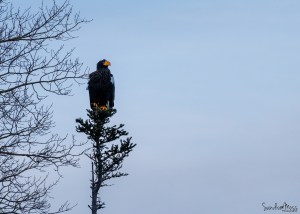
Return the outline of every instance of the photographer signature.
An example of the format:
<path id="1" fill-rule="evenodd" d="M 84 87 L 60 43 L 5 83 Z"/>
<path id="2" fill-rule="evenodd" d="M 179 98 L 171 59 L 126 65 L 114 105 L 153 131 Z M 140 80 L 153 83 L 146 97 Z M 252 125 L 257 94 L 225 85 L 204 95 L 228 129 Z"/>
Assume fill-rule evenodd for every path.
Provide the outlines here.
<path id="1" fill-rule="evenodd" d="M 273 207 L 265 204 L 267 203 L 263 202 L 262 205 L 264 209 L 264 211 L 276 211 L 276 210 L 284 212 L 297 212 L 298 209 L 297 206 L 292 206 L 288 204 L 285 201 L 282 205 L 278 205 L 276 202 Z"/>

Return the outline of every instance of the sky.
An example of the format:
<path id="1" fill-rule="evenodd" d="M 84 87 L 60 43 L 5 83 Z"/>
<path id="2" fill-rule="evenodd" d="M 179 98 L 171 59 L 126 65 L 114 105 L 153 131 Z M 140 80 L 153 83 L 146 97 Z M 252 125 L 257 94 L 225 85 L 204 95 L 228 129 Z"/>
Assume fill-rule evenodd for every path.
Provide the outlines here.
<path id="1" fill-rule="evenodd" d="M 101 196 L 107 207 L 99 212 L 105 214 L 121 213 L 126 214 L 179 214 L 220 213 L 224 214 L 239 213 L 247 214 L 260 213 L 277 213 L 281 211 L 264 211 L 263 203 L 268 206 L 286 203 L 292 206 L 300 206 L 300 173 L 299 169 L 300 109 L 299 93 L 300 85 L 299 59 L 300 41 L 300 2 L 295 0 L 257 0 L 249 1 L 227 0 L 159 0 L 146 1 L 142 0 L 82 1 L 70 0 L 75 11 L 80 11 L 82 16 L 93 21 L 86 25 L 76 34 L 78 38 L 68 42 L 65 47 L 76 47 L 74 57 L 78 57 L 93 72 L 99 60 L 105 58 L 111 62 L 111 68 L 116 84 L 116 95 L 115 106 L 118 112 L 112 120 L 112 124 L 124 123 L 126 129 L 137 145 L 124 164 L 123 171 L 128 172 L 129 176 L 110 181 L 114 185 L 101 191 Z M 65 200 L 78 205 L 69 213 L 76 214 L 89 213 L 91 165 L 83 156 L 80 169 L 64 169 L 63 173 L 64 177 L 52 192 L 54 205 Z M 86 111 L 89 107 L 88 92 L 85 85 L 81 87 L 74 85 L 72 97 L 52 97 L 55 125 L 54 132 L 74 134 L 79 141 L 86 139 L 84 135 L 75 132 L 75 118 L 87 118 Z"/>

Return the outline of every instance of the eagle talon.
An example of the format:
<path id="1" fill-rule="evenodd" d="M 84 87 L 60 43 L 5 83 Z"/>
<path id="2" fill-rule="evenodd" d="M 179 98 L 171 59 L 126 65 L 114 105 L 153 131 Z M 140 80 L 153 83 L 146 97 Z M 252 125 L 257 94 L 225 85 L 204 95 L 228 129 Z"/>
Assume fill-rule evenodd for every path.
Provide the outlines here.
<path id="1" fill-rule="evenodd" d="M 99 109 L 103 111 L 109 110 L 108 109 L 107 105 L 106 107 L 105 105 L 101 106 L 97 103 L 91 103 L 92 108 L 95 109 Z"/>
<path id="2" fill-rule="evenodd" d="M 104 111 L 108 110 L 109 109 L 105 106 L 100 106 L 100 109 Z"/>
<path id="3" fill-rule="evenodd" d="M 91 106 L 95 108 L 99 108 L 98 104 L 96 103 L 92 103 Z"/>

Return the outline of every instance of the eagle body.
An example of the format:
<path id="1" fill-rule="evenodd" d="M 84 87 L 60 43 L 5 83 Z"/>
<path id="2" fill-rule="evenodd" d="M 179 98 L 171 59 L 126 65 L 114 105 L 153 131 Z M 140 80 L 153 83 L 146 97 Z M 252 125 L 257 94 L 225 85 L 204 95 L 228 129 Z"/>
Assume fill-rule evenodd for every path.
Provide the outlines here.
<path id="1" fill-rule="evenodd" d="M 97 70 L 93 72 L 89 75 L 89 79 L 88 86 L 90 101 L 90 106 L 93 110 L 96 107 L 107 107 L 111 108 L 114 106 L 115 90 L 114 79 L 108 67 L 111 64 L 107 61 L 105 60 L 101 60 L 97 65 Z"/>

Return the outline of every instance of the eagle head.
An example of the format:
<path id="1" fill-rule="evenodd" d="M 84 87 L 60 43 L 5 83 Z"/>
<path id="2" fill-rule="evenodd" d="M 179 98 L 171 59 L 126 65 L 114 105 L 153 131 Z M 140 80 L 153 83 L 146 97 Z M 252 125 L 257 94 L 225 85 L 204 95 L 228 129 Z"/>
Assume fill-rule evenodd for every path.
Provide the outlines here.
<path id="1" fill-rule="evenodd" d="M 112 64 L 107 60 L 105 59 L 102 60 L 97 63 L 97 70 L 101 69 L 102 68 L 106 68 Z"/>

